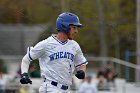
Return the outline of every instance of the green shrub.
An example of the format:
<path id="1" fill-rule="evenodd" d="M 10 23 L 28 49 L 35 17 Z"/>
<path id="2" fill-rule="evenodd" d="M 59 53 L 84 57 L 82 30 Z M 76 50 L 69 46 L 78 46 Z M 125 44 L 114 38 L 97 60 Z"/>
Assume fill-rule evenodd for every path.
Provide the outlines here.
<path id="1" fill-rule="evenodd" d="M 0 60 L 0 72 L 2 72 L 7 73 L 7 69 L 5 65 L 3 60 L 1 58 Z"/>

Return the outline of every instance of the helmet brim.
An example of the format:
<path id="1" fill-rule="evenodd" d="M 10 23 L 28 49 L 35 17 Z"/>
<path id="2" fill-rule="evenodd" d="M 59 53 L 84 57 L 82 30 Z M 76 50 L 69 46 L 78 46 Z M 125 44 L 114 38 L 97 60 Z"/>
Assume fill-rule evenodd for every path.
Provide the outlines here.
<path id="1" fill-rule="evenodd" d="M 73 25 L 76 26 L 80 28 L 84 26 L 83 25 L 79 23 L 73 23 L 69 25 Z"/>

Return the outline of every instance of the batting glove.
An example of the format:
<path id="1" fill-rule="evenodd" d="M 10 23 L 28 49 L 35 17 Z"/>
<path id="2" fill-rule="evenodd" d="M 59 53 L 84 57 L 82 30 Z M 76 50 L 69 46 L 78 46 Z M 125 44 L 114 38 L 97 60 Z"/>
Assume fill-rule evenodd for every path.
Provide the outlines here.
<path id="1" fill-rule="evenodd" d="M 74 75 L 79 79 L 84 79 L 85 77 L 85 72 L 82 70 L 81 70 L 77 71 L 78 72 Z"/>
<path id="2" fill-rule="evenodd" d="M 21 73 L 21 79 L 20 80 L 21 84 L 29 84 L 27 83 L 32 84 L 32 81 L 30 79 L 28 74 L 27 73 L 23 73 L 22 75 Z"/>

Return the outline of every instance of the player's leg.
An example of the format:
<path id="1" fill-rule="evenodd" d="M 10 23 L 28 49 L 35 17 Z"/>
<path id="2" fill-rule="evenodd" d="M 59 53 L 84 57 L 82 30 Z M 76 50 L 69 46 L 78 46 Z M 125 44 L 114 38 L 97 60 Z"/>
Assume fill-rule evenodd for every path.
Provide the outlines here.
<path id="1" fill-rule="evenodd" d="M 68 90 L 64 90 L 57 87 L 53 85 L 49 84 L 47 84 L 47 93 L 68 93 Z"/>
<path id="2" fill-rule="evenodd" d="M 47 88 L 45 85 L 45 82 L 43 82 L 40 87 L 39 89 L 39 93 L 46 93 L 47 91 L 46 87 Z"/>
<path id="3" fill-rule="evenodd" d="M 39 91 L 39 93 L 68 93 L 68 90 L 64 90 L 57 87 L 53 85 L 44 83 L 40 86 Z"/>

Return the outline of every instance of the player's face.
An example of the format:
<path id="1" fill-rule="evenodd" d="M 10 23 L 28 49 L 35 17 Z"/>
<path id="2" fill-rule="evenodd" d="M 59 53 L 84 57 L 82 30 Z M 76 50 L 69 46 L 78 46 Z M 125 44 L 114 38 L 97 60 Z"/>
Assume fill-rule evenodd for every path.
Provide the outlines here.
<path id="1" fill-rule="evenodd" d="M 71 29 L 69 33 L 68 32 L 68 37 L 69 39 L 73 39 L 74 37 L 78 32 L 78 27 L 73 25 L 70 26 Z"/>

